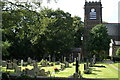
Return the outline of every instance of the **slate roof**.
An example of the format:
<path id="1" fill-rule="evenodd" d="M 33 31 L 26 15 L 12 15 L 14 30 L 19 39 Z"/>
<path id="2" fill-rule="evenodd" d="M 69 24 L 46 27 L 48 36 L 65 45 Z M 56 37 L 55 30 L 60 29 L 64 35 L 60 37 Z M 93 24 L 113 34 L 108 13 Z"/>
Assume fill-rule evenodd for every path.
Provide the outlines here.
<path id="1" fill-rule="evenodd" d="M 120 23 L 103 23 L 107 28 L 108 29 L 108 33 L 114 41 L 120 41 Z"/>

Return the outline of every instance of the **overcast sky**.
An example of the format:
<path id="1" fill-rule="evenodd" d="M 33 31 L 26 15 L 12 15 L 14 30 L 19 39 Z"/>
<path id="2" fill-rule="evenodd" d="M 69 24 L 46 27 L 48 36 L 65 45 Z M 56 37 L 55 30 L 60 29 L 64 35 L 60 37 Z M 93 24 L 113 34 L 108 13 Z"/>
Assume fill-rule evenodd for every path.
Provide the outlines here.
<path id="1" fill-rule="evenodd" d="M 85 0 L 58 0 L 57 4 L 56 2 L 55 4 L 54 0 L 51 0 L 51 2 L 49 5 L 46 0 L 41 0 L 43 1 L 42 6 L 45 6 L 49 8 L 56 9 L 60 8 L 62 10 L 66 12 L 69 12 L 72 16 L 76 16 L 74 15 L 81 17 L 83 22 L 84 20 L 84 8 Z M 103 21 L 105 21 L 111 23 L 118 23 L 118 3 L 120 0 L 101 0 L 103 9 L 102 10 Z M 30 1 L 41 1 L 39 0 L 27 0 Z M 89 1 L 100 1 L 98 0 L 86 0 Z M 28 1 L 26 0 L 17 0 L 20 1 Z M 8 0 L 11 1 L 13 0 Z"/>
<path id="2" fill-rule="evenodd" d="M 69 13 L 73 15 L 71 16 L 76 16 L 74 15 L 81 17 L 83 22 L 84 20 L 84 8 L 85 0 L 58 0 L 57 4 L 56 2 L 55 4 L 54 0 L 51 0 L 53 1 L 49 4 L 44 0 L 43 0 L 43 4 L 41 5 L 44 5 L 48 7 L 48 8 L 52 8 L 54 9 L 61 8 L 59 9 L 66 11 L 64 12 L 69 12 Z M 103 16 L 102 14 L 103 18 L 103 21 L 106 21 L 110 23 L 118 23 L 118 3 L 120 0 L 101 0 L 103 9 L 102 8 L 103 11 L 102 12 Z M 100 1 L 98 0 L 86 0 L 89 1 Z"/>

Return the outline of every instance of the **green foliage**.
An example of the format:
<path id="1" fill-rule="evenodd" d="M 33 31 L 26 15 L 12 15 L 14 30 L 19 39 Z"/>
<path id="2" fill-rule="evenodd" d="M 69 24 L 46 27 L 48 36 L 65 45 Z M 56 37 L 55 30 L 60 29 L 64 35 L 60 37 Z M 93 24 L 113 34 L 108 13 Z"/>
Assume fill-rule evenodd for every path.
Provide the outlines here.
<path id="1" fill-rule="evenodd" d="M 120 56 L 120 47 L 119 47 L 116 52 L 116 55 L 119 56 Z"/>
<path id="2" fill-rule="evenodd" d="M 3 42 L 7 41 L 10 43 L 12 43 L 10 47 L 8 47 L 9 51 L 8 51 L 10 55 L 9 54 L 9 59 L 10 57 L 19 58 L 35 57 L 39 59 L 40 59 L 47 56 L 49 54 L 53 55 L 57 55 L 58 59 L 59 59 L 61 55 L 67 55 L 71 49 L 72 48 L 75 46 L 80 46 L 78 45 L 80 42 L 80 36 L 83 34 L 81 33 L 83 24 L 80 18 L 78 17 L 71 17 L 71 14 L 67 12 L 65 12 L 59 9 L 55 10 L 44 8 L 46 9 L 42 9 L 39 11 L 35 10 L 41 6 L 37 4 L 39 3 L 32 3 L 37 6 L 36 7 L 37 8 L 32 8 L 34 7 L 32 4 L 22 3 L 16 2 L 18 3 L 6 2 L 3 6 L 2 16 L 3 18 L 2 25 L 3 23 L 2 32 L 3 32 L 2 39 Z M 78 34 L 79 33 L 81 34 Z"/>
<path id="3" fill-rule="evenodd" d="M 75 34 L 74 37 L 74 42 L 75 42 L 74 46 L 76 47 L 80 47 L 82 44 L 81 36 L 82 37 L 83 37 L 83 33 L 84 29 L 83 31 L 84 27 L 82 26 L 84 26 L 83 22 L 82 22 L 80 17 L 76 16 L 74 17 L 73 18 L 73 25 Z"/>
<path id="4" fill-rule="evenodd" d="M 106 54 L 107 56 L 107 50 L 108 52 L 109 48 L 110 39 L 107 33 L 107 29 L 106 26 L 99 24 L 101 25 L 97 25 L 91 29 L 93 30 L 90 31 L 90 35 L 89 40 L 87 44 L 88 44 L 88 48 L 89 52 L 93 55 L 96 54 L 96 56 L 102 59 L 103 59 Z"/>
<path id="5" fill-rule="evenodd" d="M 8 50 L 8 49 L 11 45 L 12 44 L 7 41 L 6 41 L 2 43 L 2 54 L 5 58 L 5 56 L 9 56 L 10 54 Z"/>

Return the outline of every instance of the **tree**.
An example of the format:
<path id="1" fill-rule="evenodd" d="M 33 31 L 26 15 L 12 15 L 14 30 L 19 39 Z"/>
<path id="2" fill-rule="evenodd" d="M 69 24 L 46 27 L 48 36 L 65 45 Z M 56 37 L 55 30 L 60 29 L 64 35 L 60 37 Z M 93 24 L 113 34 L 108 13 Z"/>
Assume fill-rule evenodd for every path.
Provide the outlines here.
<path id="1" fill-rule="evenodd" d="M 95 54 L 96 56 L 97 54 L 98 58 L 103 59 L 105 54 L 106 56 L 109 49 L 109 47 L 110 39 L 108 35 L 106 26 L 101 24 L 100 25 L 96 25 L 95 28 L 94 26 L 90 32 L 90 36 L 87 45 L 88 43 L 88 48 L 87 48 L 90 53 L 91 56 Z"/>
<path id="2" fill-rule="evenodd" d="M 17 3 L 8 2 L 3 5 L 9 5 L 12 7 L 7 6 L 3 6 L 3 12 L 2 10 L 3 19 L 2 24 L 3 22 L 3 26 L 1 30 L 3 31 L 2 40 L 4 44 L 7 40 L 9 45 L 11 46 L 7 45 L 9 46 L 5 49 L 7 50 L 9 54 L 9 59 L 10 57 L 17 58 L 21 58 L 34 57 L 34 56 L 38 58 L 38 59 L 42 59 L 45 54 L 57 55 L 58 59 L 62 55 L 66 56 L 69 51 L 74 47 L 75 41 L 76 38 L 77 41 L 79 37 L 79 35 L 75 35 L 80 31 L 81 31 L 79 26 L 83 25 L 82 24 L 79 17 L 73 18 L 70 13 L 66 12 L 63 11 L 59 9 L 55 10 L 44 8 L 46 9 L 42 9 L 39 12 L 32 8 L 33 6 L 30 4 L 25 3 L 21 3 L 17 2 Z M 36 2 L 35 5 L 37 5 Z M 75 39 L 74 38 L 75 37 L 76 37 Z M 80 34 L 81 36 L 81 33 Z"/>
<path id="3" fill-rule="evenodd" d="M 116 55 L 119 56 L 120 56 L 120 47 L 119 47 L 116 52 Z"/>
<path id="4" fill-rule="evenodd" d="M 84 29 L 83 31 L 84 27 L 84 23 L 82 22 L 80 17 L 76 16 L 74 17 L 73 18 L 73 25 L 75 34 L 74 37 L 74 43 L 75 41 L 74 47 L 80 47 L 82 44 L 81 38 L 83 35 L 83 33 Z"/>

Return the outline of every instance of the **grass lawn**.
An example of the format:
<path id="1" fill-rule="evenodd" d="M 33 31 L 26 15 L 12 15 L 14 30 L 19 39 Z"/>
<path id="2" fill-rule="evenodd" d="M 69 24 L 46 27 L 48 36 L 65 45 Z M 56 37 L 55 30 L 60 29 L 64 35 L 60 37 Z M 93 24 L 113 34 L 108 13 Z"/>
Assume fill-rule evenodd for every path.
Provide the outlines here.
<path id="1" fill-rule="evenodd" d="M 120 69 L 120 63 L 114 63 L 111 65 L 115 65 L 114 66 Z"/>
<path id="2" fill-rule="evenodd" d="M 92 70 L 92 74 L 85 74 L 83 73 L 84 69 L 84 64 L 83 63 L 79 65 L 81 66 L 79 68 L 81 72 L 81 75 L 85 78 L 118 78 L 118 71 L 109 65 L 109 64 L 101 63 L 95 64 L 99 66 L 102 65 L 106 67 L 90 67 Z M 58 65 L 47 67 L 41 67 L 41 69 L 45 69 L 45 71 L 50 71 L 51 72 L 51 76 L 56 77 L 67 77 L 74 74 L 75 72 L 75 65 L 74 67 L 71 63 L 70 65 L 72 67 L 68 68 L 65 68 L 65 70 L 55 73 L 54 70 L 55 66 L 56 67 L 59 69 L 60 69 L 60 65 Z M 34 67 L 29 65 L 26 67 L 22 67 L 21 66 L 22 70 L 26 68 L 32 69 Z M 2 67 L 2 72 L 6 71 L 6 69 L 5 67 Z M 14 72 L 14 70 L 10 70 L 8 69 L 7 71 Z M 114 64 L 112 64 L 116 66 L 118 64 L 116 63 Z"/>
<path id="3" fill-rule="evenodd" d="M 106 66 L 106 68 L 102 67 L 91 67 L 92 69 L 92 74 L 86 74 L 82 73 L 82 76 L 86 78 L 118 78 L 118 71 L 113 68 L 107 64 L 98 64 L 96 65 L 101 65 Z"/>

